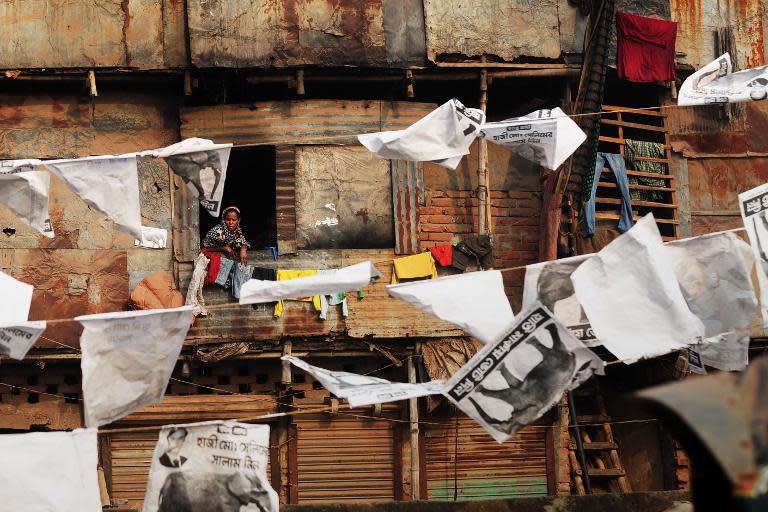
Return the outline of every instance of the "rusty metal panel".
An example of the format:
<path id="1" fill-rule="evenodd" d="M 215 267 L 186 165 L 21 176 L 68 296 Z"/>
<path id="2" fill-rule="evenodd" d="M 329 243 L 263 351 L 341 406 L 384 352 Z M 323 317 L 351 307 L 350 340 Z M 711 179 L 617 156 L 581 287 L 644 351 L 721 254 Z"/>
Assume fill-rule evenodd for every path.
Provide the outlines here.
<path id="1" fill-rule="evenodd" d="M 296 149 L 296 183 L 295 188 L 296 240 L 298 248 L 305 249 L 362 248 L 391 248 L 394 244 L 392 193 L 389 162 L 380 158 L 361 146 L 349 147 L 327 146 L 303 146 Z"/>
<path id="2" fill-rule="evenodd" d="M 734 35 L 736 50 L 733 56 L 741 69 L 759 66 L 765 64 L 765 23 L 762 2 L 755 0 L 738 0 L 731 2 L 722 2 L 718 0 L 669 0 L 672 18 L 679 23 L 676 50 L 687 55 L 677 60 L 697 69 L 716 58 L 716 38 L 718 30 L 730 27 Z"/>
<path id="3" fill-rule="evenodd" d="M 435 107 L 431 104 L 402 102 L 327 100 L 298 100 L 204 107 L 181 108 L 181 138 L 202 137 L 212 139 L 216 142 L 232 142 L 236 145 L 248 144 L 271 145 L 314 144 L 357 144 L 356 134 L 386 130 L 403 129 L 428 113 Z"/>
<path id="4" fill-rule="evenodd" d="M 184 51 L 183 26 L 179 26 L 182 1 L 161 2 L 156 0 L 73 0 L 65 2 L 54 0 L 33 0 L 23 1 L 5 0 L 0 3 L 0 22 L 6 35 L 0 43 L 0 58 L 4 68 L 69 68 L 130 67 L 141 69 L 158 69 L 170 65 L 179 65 L 179 50 Z M 167 65 L 164 56 L 165 44 L 173 44 L 172 56 Z M 167 26 L 169 33 L 164 33 Z"/>
<path id="5" fill-rule="evenodd" d="M 78 315 L 118 311 L 125 309 L 129 299 L 127 257 L 125 250 L 112 250 L 0 249 L 0 270 L 35 287 L 29 318 L 33 320 L 72 318 Z M 80 323 L 68 322 L 49 326 L 44 335 L 65 344 L 79 346 Z M 36 344 L 36 348 L 62 348 L 57 345 L 42 339 Z"/>
<path id="6" fill-rule="evenodd" d="M 224 1 L 191 0 L 187 1 L 192 64 L 199 67 L 278 67 L 308 64 L 332 66 L 344 65 L 383 66 L 387 65 L 387 54 L 382 0 L 247 0 L 230 0 Z"/>
<path id="7" fill-rule="evenodd" d="M 382 0 L 384 17 L 384 28 L 386 40 L 387 61 L 390 65 L 411 66 L 423 65 L 426 59 L 426 46 L 424 26 L 424 13 L 422 0 Z"/>
<path id="8" fill-rule="evenodd" d="M 346 320 L 347 332 L 352 338 L 363 338 L 367 336 L 378 338 L 435 337 L 464 336 L 463 331 L 422 311 L 414 306 L 390 297 L 386 291 L 386 285 L 390 283 L 392 268 L 392 261 L 395 257 L 394 250 L 346 250 L 342 251 L 342 262 L 344 266 L 367 260 L 371 260 L 382 274 L 382 278 L 374 284 L 365 288 L 365 298 L 359 300 L 353 297 L 348 301 L 349 315 Z"/>
<path id="9" fill-rule="evenodd" d="M 163 56 L 165 66 L 170 68 L 183 67 L 188 67 L 189 61 L 188 40 L 186 30 L 186 9 L 184 0 L 165 0 L 162 2 L 163 10 Z"/>
<path id="10" fill-rule="evenodd" d="M 532 426 L 524 429 L 503 444 L 497 444 L 478 423 L 462 414 L 459 418 L 424 418 L 426 460 L 424 464 L 427 470 L 428 499 L 436 501 L 454 501 L 513 498 L 527 496 L 544 496 L 548 494 L 547 479 L 546 428 Z"/>
<path id="11" fill-rule="evenodd" d="M 419 252 L 418 235 L 418 224 L 419 220 L 418 207 L 424 204 L 424 191 L 423 168 L 421 162 L 391 161 L 392 187 L 392 200 L 395 224 L 395 254 L 400 255 L 414 254 Z"/>
<path id="12" fill-rule="evenodd" d="M 472 57 L 491 55 L 510 61 L 522 56 L 554 59 L 560 57 L 561 51 L 557 0 L 542 0 L 535 2 L 520 0 L 510 0 L 503 2 L 495 0 L 424 0 L 427 52 L 430 61 L 442 60 L 442 56 L 457 54 Z"/>

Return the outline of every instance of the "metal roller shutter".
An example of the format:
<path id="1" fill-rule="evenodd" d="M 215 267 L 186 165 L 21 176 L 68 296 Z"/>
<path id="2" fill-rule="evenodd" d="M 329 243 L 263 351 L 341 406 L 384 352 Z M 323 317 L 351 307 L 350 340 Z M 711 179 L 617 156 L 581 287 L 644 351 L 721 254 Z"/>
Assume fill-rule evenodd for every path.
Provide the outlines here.
<path id="1" fill-rule="evenodd" d="M 296 424 L 297 446 L 296 450 L 297 462 L 298 504 L 366 503 L 394 501 L 394 468 L 393 423 L 385 420 L 361 419 L 349 417 L 336 417 L 332 419 L 298 420 Z"/>
<path id="2" fill-rule="evenodd" d="M 480 425 L 470 418 L 463 415 L 458 418 L 458 437 L 457 432 L 457 417 L 442 419 L 435 425 L 430 418 L 425 426 L 425 462 L 427 477 L 428 499 L 442 501 L 489 499 L 498 499 L 525 496 L 540 496 L 548 494 L 546 452 L 546 429 L 533 427 L 526 428 L 503 444 L 498 444 Z"/>
<path id="3" fill-rule="evenodd" d="M 114 503 L 121 503 L 127 500 L 127 504 L 121 504 L 119 508 L 141 510 L 147 483 L 153 450 L 157 441 L 158 431 L 151 432 L 119 433 L 110 435 L 112 470 L 112 492 L 110 496 Z"/>

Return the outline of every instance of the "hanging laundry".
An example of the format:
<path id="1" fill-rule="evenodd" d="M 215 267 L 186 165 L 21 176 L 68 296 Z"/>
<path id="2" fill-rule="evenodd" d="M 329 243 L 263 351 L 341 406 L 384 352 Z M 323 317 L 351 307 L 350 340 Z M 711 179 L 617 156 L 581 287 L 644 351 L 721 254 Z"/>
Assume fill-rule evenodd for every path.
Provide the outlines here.
<path id="1" fill-rule="evenodd" d="M 278 512 L 278 495 L 270 486 L 267 468 L 270 449 L 270 426 L 250 424 L 231 421 L 210 421 L 197 423 L 164 426 L 160 431 L 153 454 L 142 512 L 170 512 L 181 511 L 196 512 L 250 510 L 262 512 Z"/>
<path id="2" fill-rule="evenodd" d="M 624 150 L 624 157 L 627 168 L 637 171 L 662 175 L 668 175 L 668 168 L 666 163 L 649 161 L 645 159 L 655 159 L 662 160 L 666 159 L 666 150 L 663 143 L 625 139 Z M 666 192 L 649 190 L 630 190 L 630 197 L 634 200 L 661 202 L 666 202 Z M 665 188 L 669 188 L 667 180 L 660 178 L 653 178 L 641 176 L 628 176 L 629 185 L 639 185 Z"/>
<path id="3" fill-rule="evenodd" d="M 762 321 L 763 327 L 768 327 L 768 184 L 763 184 L 738 195 L 739 207 L 756 262 L 756 270 L 760 291 L 760 298 Z"/>
<path id="4" fill-rule="evenodd" d="M 493 268 L 493 247 L 489 235 L 480 235 L 460 242 L 455 246 L 452 252 L 452 261 L 451 266 L 462 271 L 466 270 L 467 266 L 474 264 L 480 268 L 487 269 Z"/>
<path id="5" fill-rule="evenodd" d="M 484 123 L 478 136 L 505 147 L 525 159 L 551 170 L 557 170 L 566 159 L 570 157 L 575 151 L 586 139 L 586 135 L 573 120 L 558 107 L 551 109 L 545 109 L 537 110 L 521 117 L 517 117 L 498 122 Z"/>
<path id="6" fill-rule="evenodd" d="M 424 311 L 459 327 L 483 343 L 491 343 L 496 341 L 510 329 L 515 316 L 505 293 L 501 271 L 483 271 L 439 278 L 432 280 L 412 282 L 386 286 L 389 295 L 415 305 Z"/>
<path id="7" fill-rule="evenodd" d="M 30 226 L 48 238 L 54 238 L 54 233 L 50 220 L 49 211 L 50 176 L 47 172 L 35 170 L 37 165 L 41 164 L 41 160 L 12 160 L 10 161 L 0 161 L 0 204 L 4 205 L 18 217 Z"/>
<path id="8" fill-rule="evenodd" d="M 675 46 L 677 31 L 677 22 L 634 15 L 627 12 L 618 11 L 616 20 L 617 40 L 617 65 L 619 78 L 627 81 L 644 83 L 661 81 L 668 82 L 675 80 L 676 76 L 675 51 Z"/>
<path id="9" fill-rule="evenodd" d="M 758 303 L 752 283 L 751 275 L 755 260 L 749 245 L 732 232 L 714 233 L 668 243 L 664 246 L 672 260 L 682 293 L 690 309 L 702 322 L 705 328 L 703 344 L 689 348 L 699 356 L 702 364 L 724 370 L 741 371 L 747 366 L 749 331 L 754 317 L 758 310 Z M 730 333 L 735 330 L 748 331 L 739 333 Z"/>
<path id="10" fill-rule="evenodd" d="M 425 383 L 396 383 L 380 378 L 341 371 L 332 371 L 311 365 L 296 357 L 287 355 L 280 358 L 302 369 L 311 375 L 337 397 L 347 399 L 351 408 L 380 403 L 385 403 L 441 393 L 443 385 L 443 381 L 433 381 Z"/>
<path id="11" fill-rule="evenodd" d="M 640 359 L 662 355 L 698 342 L 705 332 L 704 324 L 690 310 L 681 291 L 670 255 L 665 249 L 653 215 L 648 213 L 631 229 L 581 264 L 571 275 L 577 299 L 583 308 L 597 338 L 619 359 L 628 364 Z"/>
<path id="12" fill-rule="evenodd" d="M 432 255 L 437 264 L 442 267 L 446 267 L 451 266 L 452 262 L 452 256 L 453 246 L 450 244 L 440 244 L 429 248 L 429 251 Z"/>
<path id="13" fill-rule="evenodd" d="M 277 278 L 277 271 L 271 268 L 253 267 L 252 279 L 271 281 L 275 281 Z"/>
<path id="14" fill-rule="evenodd" d="M 320 295 L 328 295 L 357 290 L 362 287 L 367 286 L 381 277 L 380 273 L 370 261 L 366 261 L 332 271 L 322 272 L 315 270 L 277 270 L 277 281 L 268 281 L 253 279 L 245 283 L 241 291 L 240 304 L 249 304 L 270 302 L 298 297 L 316 297 L 319 305 Z"/>
<path id="15" fill-rule="evenodd" d="M 265 286 L 267 290 L 273 289 L 272 283 L 246 282 L 244 286 L 245 290 L 241 289 L 241 295 L 240 304 L 249 304 L 252 296 L 260 297 L 257 302 L 271 302 L 275 299 L 267 299 L 269 291 L 266 296 L 261 295 L 260 287 Z M 312 303 L 316 311 L 322 311 L 322 306 L 319 294 L 312 296 L 300 296 L 292 298 L 281 299 L 276 302 L 274 309 L 273 316 L 278 319 L 282 315 L 284 308 L 284 300 L 292 300 Z M 311 277 L 317 275 L 317 270 L 313 269 L 308 269 L 304 270 L 277 270 L 277 281 L 282 281 L 293 280 L 299 278 Z"/>
<path id="16" fill-rule="evenodd" d="M 434 260 L 430 252 L 425 252 L 414 255 L 398 258 L 393 261 L 393 270 L 391 279 L 391 283 L 395 284 L 405 279 L 436 279 L 438 275 Z"/>
<path id="17" fill-rule="evenodd" d="M 119 229 L 124 230 L 138 239 L 142 237 L 137 159 L 135 154 L 114 156 L 97 156 L 73 159 L 44 161 L 44 165 L 86 203 L 109 217 Z"/>
<path id="18" fill-rule="evenodd" d="M 97 474 L 98 454 L 97 429 L 76 429 L 70 432 L 41 432 L 0 435 L 0 473 L 2 509 L 10 511 L 101 512 L 102 508 Z"/>
<path id="19" fill-rule="evenodd" d="M 730 56 L 726 53 L 688 77 L 683 83 L 678 92 L 678 105 L 683 106 L 732 103 L 764 100 L 768 95 L 768 66 L 761 66 L 740 71 L 734 73 Z"/>
<path id="20" fill-rule="evenodd" d="M 540 417 L 560 400 L 564 392 L 576 388 L 594 373 L 603 374 L 603 362 L 585 346 L 571 335 L 541 304 L 535 303 L 532 308 L 521 313 L 503 336 L 485 346 L 469 361 L 457 371 L 444 387 L 443 394 L 463 412 L 477 421 L 500 443 Z"/>
<path id="21" fill-rule="evenodd" d="M 485 120 L 485 113 L 481 110 L 466 107 L 454 98 L 445 103 L 415 123 L 404 130 L 379 132 L 357 135 L 360 143 L 381 158 L 411 161 L 433 161 L 452 170 L 456 169 L 463 155 L 469 154 L 469 147 L 476 137 L 480 127 Z"/>
<path id="22" fill-rule="evenodd" d="M 340 305 L 342 306 L 342 315 L 347 318 L 348 314 L 348 303 L 346 297 L 346 293 L 344 291 L 336 293 L 321 293 L 320 297 L 321 301 L 321 306 L 320 319 L 326 320 L 329 307 Z M 331 276 L 344 269 L 322 269 L 317 271 L 319 276 Z M 378 277 L 369 279 L 369 283 L 377 279 Z M 371 267 L 377 272 L 371 263 Z"/>
<path id="23" fill-rule="evenodd" d="M 18 360 L 22 360 L 36 341 L 45 330 L 47 325 L 45 321 L 32 321 L 24 322 L 0 323 L 0 359 L 7 357 Z"/>
<path id="24" fill-rule="evenodd" d="M 584 234 L 590 236 L 594 234 L 595 230 L 595 220 L 596 214 L 595 210 L 597 190 L 601 175 L 606 163 L 612 171 L 619 189 L 622 199 L 619 224 L 618 229 L 624 232 L 630 229 L 633 224 L 633 217 L 632 206 L 624 159 L 621 155 L 598 152 L 596 158 L 596 162 L 590 195 L 584 205 L 584 215 L 585 225 Z"/>
<path id="25" fill-rule="evenodd" d="M 528 309 L 536 302 L 543 304 L 559 322 L 566 326 L 573 335 L 588 347 L 600 346 L 587 317 L 577 299 L 571 277 L 572 273 L 585 261 L 593 255 L 589 254 L 573 257 L 539 263 L 526 266 L 526 271 L 524 280 L 522 305 L 523 309 Z"/>
<path id="26" fill-rule="evenodd" d="M 203 294 L 203 290 L 204 282 L 208 274 L 209 259 L 201 251 L 195 259 L 192 276 L 187 291 L 185 304 L 193 306 L 194 316 L 207 316 L 208 312 L 205 306 L 205 302 Z"/>
<path id="27" fill-rule="evenodd" d="M 115 421 L 143 407 L 161 402 L 193 317 L 193 307 L 185 306 L 180 308 L 121 312 L 81 316 L 74 318 L 84 326 L 80 341 L 82 356 L 81 364 L 85 422 L 88 427 L 98 427 Z"/>
<path id="28" fill-rule="evenodd" d="M 144 279 L 135 287 L 130 296 L 131 303 L 135 309 L 141 310 L 152 309 L 165 309 L 181 307 L 184 303 L 184 298 L 181 293 L 177 288 L 172 277 L 169 273 L 162 271 L 157 271 Z"/>
<path id="29" fill-rule="evenodd" d="M 197 191 L 200 203 L 206 211 L 214 217 L 218 217 L 221 209 L 221 202 L 225 185 L 227 170 L 232 144 L 215 144 L 212 140 L 197 138 L 190 138 L 166 147 L 139 153 L 139 156 L 151 156 L 164 159 L 172 170 L 192 189 Z"/>
<path id="30" fill-rule="evenodd" d="M 200 251 L 209 261 L 206 275 L 203 284 L 208 285 L 216 283 L 218 277 L 221 269 L 222 254 L 219 252 L 209 250 L 203 246 Z M 228 261 L 232 262 L 227 265 L 227 271 L 231 270 L 231 267 L 234 262 L 230 260 Z"/>
<path id="31" fill-rule="evenodd" d="M 167 244 L 167 237 L 168 233 L 166 229 L 145 226 L 141 226 L 141 238 L 134 241 L 134 245 L 137 246 L 146 248 L 161 249 L 166 248 Z"/>

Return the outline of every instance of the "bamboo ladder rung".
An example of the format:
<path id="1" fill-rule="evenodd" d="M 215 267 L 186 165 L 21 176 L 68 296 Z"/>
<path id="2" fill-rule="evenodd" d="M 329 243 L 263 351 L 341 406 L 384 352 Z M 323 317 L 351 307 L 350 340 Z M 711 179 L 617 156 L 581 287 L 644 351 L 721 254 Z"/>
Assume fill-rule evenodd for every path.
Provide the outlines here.
<path id="1" fill-rule="evenodd" d="M 648 201 L 632 200 L 632 206 L 657 208 L 666 209 L 678 209 L 678 205 Z M 622 205 L 622 199 L 614 198 L 603 198 L 598 197 L 594 200 L 598 204 L 603 204 Z"/>
<path id="2" fill-rule="evenodd" d="M 672 187 L 664 187 L 641 185 L 637 185 L 629 184 L 629 190 L 659 191 L 664 192 L 673 192 L 677 190 Z M 599 188 L 603 188 L 618 189 L 618 185 L 616 183 L 608 182 L 602 182 L 602 181 L 598 183 Z"/>

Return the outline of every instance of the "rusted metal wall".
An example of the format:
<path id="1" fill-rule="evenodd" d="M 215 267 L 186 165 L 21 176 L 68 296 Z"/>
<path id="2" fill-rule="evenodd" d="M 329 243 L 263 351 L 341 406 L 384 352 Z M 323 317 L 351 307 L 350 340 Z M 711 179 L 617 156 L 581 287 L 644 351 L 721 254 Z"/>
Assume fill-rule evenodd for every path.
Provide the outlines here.
<path id="1" fill-rule="evenodd" d="M 416 34 L 424 34 L 420 5 L 412 0 L 283 0 L 191 0 L 187 1 L 192 65 L 200 67 L 279 67 L 308 64 L 327 66 L 351 65 L 364 66 L 380 66 L 410 64 L 420 64 L 423 60 L 423 48 Z"/>
<path id="2" fill-rule="evenodd" d="M 678 58 L 678 62 L 691 65 L 695 69 L 717 58 L 716 43 L 718 30 L 730 28 L 734 36 L 736 48 L 735 59 L 741 69 L 758 66 L 765 64 L 766 29 L 765 25 L 766 19 L 765 2 L 761 0 L 669 0 L 672 18 L 679 23 L 676 51 L 686 53 L 685 57 Z"/>
<path id="3" fill-rule="evenodd" d="M 108 218 L 87 205 L 67 188 L 58 178 L 52 177 L 49 209 L 56 236 L 50 239 L 38 234 L 4 207 L 0 206 L 0 269 L 36 287 L 30 319 L 70 318 L 82 314 L 123 310 L 127 306 L 129 290 L 150 273 L 159 270 L 171 271 L 172 250 L 135 249 L 132 237 L 117 230 Z M 104 91 L 98 98 L 88 99 L 75 95 L 48 93 L 37 95 L 5 94 L 0 97 L 0 158 L 48 158 L 121 153 L 163 146 L 178 140 L 174 96 L 157 93 L 149 94 Z M 171 229 L 171 199 L 168 167 L 161 161 L 150 158 L 139 158 L 139 170 L 142 225 Z M 71 345 L 78 345 L 79 324 L 69 323 L 49 327 L 44 336 Z M 62 348 L 43 339 L 36 347 Z"/>
<path id="4" fill-rule="evenodd" d="M 358 101 L 336 100 L 300 100 L 288 101 L 263 102 L 248 104 L 185 108 L 181 109 L 181 137 L 204 137 L 219 142 L 232 142 L 236 145 L 245 144 L 278 145 L 329 144 L 358 144 L 356 134 L 379 131 L 404 129 L 434 109 L 434 104 L 372 100 Z"/>
<path id="5" fill-rule="evenodd" d="M 187 62 L 184 20 L 183 0 L 72 0 L 65 2 L 54 0 L 2 0 L 0 4 L 0 24 L 3 28 L 4 36 L 0 42 L 0 60 L 2 68 L 75 68 L 128 67 L 140 69 L 156 69 L 185 66 Z"/>
<path id="6" fill-rule="evenodd" d="M 303 146 L 296 149 L 296 195 L 295 199 L 297 247 L 301 249 L 364 248 L 389 248 L 394 246 L 393 208 L 389 161 L 378 157 L 361 146 L 336 147 L 332 146 Z"/>
<path id="7" fill-rule="evenodd" d="M 534 2 L 515 0 L 501 2 L 494 0 L 424 0 L 427 52 L 429 60 L 436 61 L 458 54 L 468 57 L 487 55 L 510 61 L 520 57 L 560 58 L 561 52 L 572 53 L 581 52 L 584 24 L 577 8 L 571 5 L 565 0 L 545 0 Z"/>

